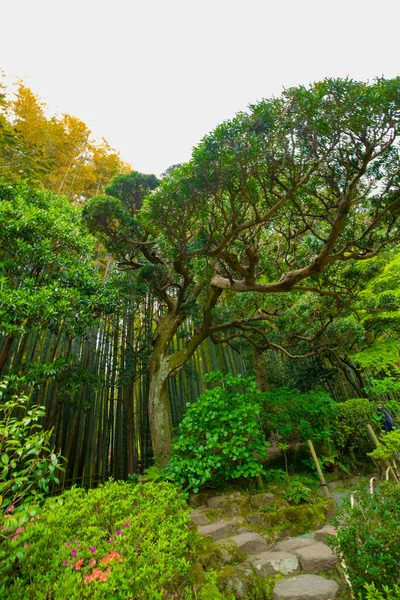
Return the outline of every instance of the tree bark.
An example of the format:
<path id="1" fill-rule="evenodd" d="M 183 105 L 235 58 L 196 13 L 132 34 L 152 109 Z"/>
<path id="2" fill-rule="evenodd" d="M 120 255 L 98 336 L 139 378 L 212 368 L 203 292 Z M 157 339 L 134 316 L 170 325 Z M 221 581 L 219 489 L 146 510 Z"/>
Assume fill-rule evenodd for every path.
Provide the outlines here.
<path id="1" fill-rule="evenodd" d="M 150 381 L 148 406 L 152 444 L 155 463 L 159 468 L 164 467 L 170 457 L 172 445 L 172 423 L 170 407 L 166 391 L 166 384 L 169 374 L 169 359 L 167 355 L 161 352 L 153 351 L 152 355 L 149 360 Z"/>

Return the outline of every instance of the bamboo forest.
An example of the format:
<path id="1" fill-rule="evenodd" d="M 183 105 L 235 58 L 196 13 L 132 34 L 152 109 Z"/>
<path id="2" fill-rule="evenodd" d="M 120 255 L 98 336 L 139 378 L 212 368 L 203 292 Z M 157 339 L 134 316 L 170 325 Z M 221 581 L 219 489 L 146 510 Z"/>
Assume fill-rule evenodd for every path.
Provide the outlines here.
<path id="1" fill-rule="evenodd" d="M 193 149 L 189 162 L 170 166 L 160 177 L 135 171 L 105 139 L 98 141 L 84 122 L 68 114 L 50 116 L 45 103 L 22 81 L 13 92 L 3 83 L 0 92 L 0 599 L 24 599 L 259 600 L 400 599 L 400 78 L 363 81 L 329 78 L 316 83 L 287 88 L 279 95 L 250 105 L 203 137 Z"/>

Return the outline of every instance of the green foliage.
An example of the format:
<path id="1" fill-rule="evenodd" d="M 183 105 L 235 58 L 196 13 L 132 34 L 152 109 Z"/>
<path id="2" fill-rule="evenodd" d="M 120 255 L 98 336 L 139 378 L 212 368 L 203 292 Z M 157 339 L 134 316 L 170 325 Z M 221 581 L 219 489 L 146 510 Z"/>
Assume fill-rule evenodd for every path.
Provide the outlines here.
<path id="1" fill-rule="evenodd" d="M 370 280 L 361 294 L 357 304 L 357 308 L 365 333 L 363 347 L 352 356 L 359 364 L 359 365 L 375 375 L 390 375 L 398 368 L 400 361 L 398 338 L 400 331 L 400 288 L 399 284 L 400 270 L 400 256 L 398 252 L 386 253 L 386 257 L 378 257 L 371 260 L 371 264 L 383 263 L 383 269 Z"/>
<path id="2" fill-rule="evenodd" d="M 40 422 L 45 414 L 44 406 L 30 405 L 28 397 L 15 395 L 7 397 L 7 381 L 2 381 L 0 387 L 0 500 L 2 496 L 1 510 L 7 510 L 12 522 L 15 514 L 31 503 L 41 501 L 49 491 L 49 484 L 53 483 L 59 483 L 56 472 L 63 469 L 61 456 L 50 449 L 51 431 L 43 431 Z M 15 506 L 19 507 L 13 512 Z"/>
<path id="3" fill-rule="evenodd" d="M 131 210 L 139 210 L 142 205 L 143 199 L 148 193 L 157 188 L 160 182 L 154 175 L 148 175 L 133 171 L 127 174 L 122 174 L 117 176 L 110 185 L 105 188 L 105 193 L 121 200 L 123 204 Z"/>
<path id="4" fill-rule="evenodd" d="M 365 391 L 371 399 L 376 401 L 381 400 L 386 396 L 392 394 L 400 399 L 400 379 L 390 377 L 386 377 L 382 379 L 378 379 L 370 378 L 368 386 L 365 387 Z"/>
<path id="5" fill-rule="evenodd" d="M 267 454 L 267 443 L 260 427 L 261 402 L 262 392 L 259 391 L 253 378 L 245 379 L 241 376 L 223 375 L 219 371 L 205 375 L 206 382 L 220 382 L 216 386 L 203 392 L 195 402 L 187 406 L 187 411 L 179 428 L 179 434 L 173 444 L 172 457 L 166 469 L 166 474 L 179 484 L 187 486 L 196 492 L 207 483 L 220 483 L 227 480 L 241 478 L 252 478 L 263 472 L 263 467 L 260 459 Z"/>
<path id="6" fill-rule="evenodd" d="M 76 487 L 55 499 L 48 499 L 39 514 L 28 520 L 18 533 L 7 531 L 0 545 L 0 593 L 11 600 L 30 599 L 54 600 L 92 598 L 107 600 L 111 598 L 120 599 L 136 598 L 141 600 L 171 598 L 188 600 L 192 598 L 193 574 L 193 560 L 197 551 L 199 537 L 191 528 L 187 505 L 174 486 L 168 483 L 139 485 L 111 481 L 89 492 Z"/>
<path id="7" fill-rule="evenodd" d="M 371 584 L 365 584 L 365 593 L 361 594 L 359 599 L 368 600 L 400 600 L 400 586 L 396 585 L 390 589 L 387 585 L 383 585 L 381 591 L 377 589 L 373 583 Z"/>
<path id="8" fill-rule="evenodd" d="M 400 510 L 400 486 L 389 482 L 383 484 L 371 495 L 367 488 L 360 488 L 357 493 L 355 506 L 351 509 L 349 499 L 344 503 L 343 507 L 338 513 L 335 520 L 337 528 L 337 538 L 333 538 L 330 542 L 338 552 L 342 552 L 346 565 L 346 571 L 352 583 L 355 595 L 362 594 L 364 589 L 364 585 L 374 583 L 377 589 L 382 591 L 384 584 L 389 587 L 399 583 L 400 529 L 400 523 L 398 517 Z"/>
<path id="9" fill-rule="evenodd" d="M 362 368 L 367 369 L 374 374 L 381 373 L 390 374 L 393 370 L 394 366 L 398 365 L 400 361 L 399 346 L 398 340 L 388 338 L 377 342 L 372 345 L 353 355 L 353 359 L 357 361 Z"/>
<path id="10" fill-rule="evenodd" d="M 350 449 L 357 449 L 363 453 L 369 450 L 374 446 L 367 428 L 367 423 L 379 431 L 379 420 L 377 415 L 375 406 L 368 399 L 360 398 L 355 398 L 335 405 L 336 427 L 335 443 L 338 449 L 342 451 Z"/>
<path id="11" fill-rule="evenodd" d="M 289 481 L 289 486 L 285 493 L 285 499 L 291 504 L 297 505 L 310 502 L 313 496 L 312 490 L 304 485 L 301 481 L 294 479 Z"/>
<path id="12" fill-rule="evenodd" d="M 94 240 L 82 230 L 80 210 L 69 203 L 67 199 L 56 196 L 46 191 L 35 191 L 22 184 L 12 186 L 0 180 L 0 332 L 5 336 L 16 337 L 46 327 L 57 331 L 61 321 L 66 331 L 80 333 L 93 323 L 101 310 L 111 310 L 110 303 L 103 289 L 101 280 L 97 275 L 92 261 Z"/>
<path id="13" fill-rule="evenodd" d="M 334 432 L 334 415 L 335 403 L 332 397 L 326 392 L 321 390 L 302 393 L 298 390 L 284 387 L 263 394 L 263 414 L 267 430 L 277 432 L 283 442 L 306 441 L 310 439 L 315 441 L 330 442 Z"/>
<path id="14" fill-rule="evenodd" d="M 378 404 L 382 405 L 392 413 L 394 417 L 398 418 L 400 415 L 400 379 L 397 377 L 385 377 L 382 379 L 378 379 L 370 378 L 368 386 L 365 387 L 365 391 L 371 400 Z"/>
<path id="15" fill-rule="evenodd" d="M 380 445 L 377 447 L 369 454 L 373 459 L 385 461 L 395 459 L 400 451 L 400 429 L 396 430 L 393 430 L 385 434 L 383 437 L 379 438 Z"/>

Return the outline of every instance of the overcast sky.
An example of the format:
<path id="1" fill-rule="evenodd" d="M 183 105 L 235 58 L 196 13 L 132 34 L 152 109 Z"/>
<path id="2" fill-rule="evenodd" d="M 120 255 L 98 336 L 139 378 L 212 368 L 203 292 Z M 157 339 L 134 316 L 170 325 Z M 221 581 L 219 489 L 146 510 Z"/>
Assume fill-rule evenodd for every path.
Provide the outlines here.
<path id="1" fill-rule="evenodd" d="M 377 76 L 393 77 L 400 74 L 400 46 L 398 32 L 400 0 L 334 0 L 273 0 L 1 0 L 0 67 L 10 79 L 22 77 L 33 91 L 46 101 L 52 114 L 66 112 L 82 119 L 97 137 L 105 137 L 136 170 L 158 175 L 170 165 L 187 160 L 194 145 L 218 124 L 261 98 L 279 94 L 283 87 L 306 83 L 331 76 L 371 79 Z"/>

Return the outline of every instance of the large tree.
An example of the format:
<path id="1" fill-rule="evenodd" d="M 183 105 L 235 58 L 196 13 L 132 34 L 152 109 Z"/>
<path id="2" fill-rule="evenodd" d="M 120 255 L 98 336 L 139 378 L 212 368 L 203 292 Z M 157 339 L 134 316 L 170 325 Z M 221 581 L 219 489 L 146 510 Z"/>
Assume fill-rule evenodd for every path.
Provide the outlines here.
<path id="1" fill-rule="evenodd" d="M 49 328 L 54 331 L 61 329 L 69 336 L 82 332 L 96 321 L 102 311 L 111 312 L 109 296 L 104 290 L 101 279 L 96 272 L 93 262 L 94 240 L 83 230 L 80 209 L 74 206 L 64 197 L 58 197 L 48 191 L 34 190 L 21 183 L 12 185 L 0 179 L 0 376 L 13 348 L 18 340 L 34 331 L 40 331 Z"/>
<path id="2" fill-rule="evenodd" d="M 373 257 L 399 240 L 400 176 L 399 144 L 400 82 L 398 78 L 393 80 L 380 79 L 371 84 L 345 80 L 328 80 L 305 87 L 289 88 L 278 98 L 263 101 L 218 127 L 194 149 L 191 160 L 172 172 L 156 189 L 146 176 L 137 175 L 136 193 L 121 195 L 115 189 L 90 201 L 85 210 L 85 216 L 92 230 L 98 234 L 123 269 L 135 269 L 139 282 L 147 282 L 158 300 L 158 313 L 153 350 L 149 360 L 150 379 L 149 408 L 153 448 L 156 461 L 162 464 L 169 456 L 171 444 L 171 418 L 166 392 L 166 380 L 182 368 L 200 344 L 210 335 L 217 344 L 243 336 L 258 349 L 278 348 L 292 356 L 291 350 L 276 341 L 276 327 L 289 330 L 291 340 L 295 339 L 290 317 L 294 301 L 315 306 L 315 322 L 310 335 L 298 334 L 298 342 L 304 345 L 324 337 L 329 345 L 327 331 L 335 316 L 340 315 L 350 289 L 355 293 L 359 275 L 340 277 L 342 267 Z M 171 352 L 171 341 L 188 318 L 194 330 L 180 351 Z M 144 201 L 139 208 L 138 189 Z"/>

